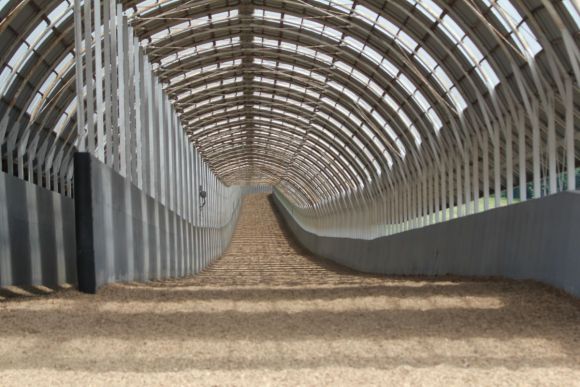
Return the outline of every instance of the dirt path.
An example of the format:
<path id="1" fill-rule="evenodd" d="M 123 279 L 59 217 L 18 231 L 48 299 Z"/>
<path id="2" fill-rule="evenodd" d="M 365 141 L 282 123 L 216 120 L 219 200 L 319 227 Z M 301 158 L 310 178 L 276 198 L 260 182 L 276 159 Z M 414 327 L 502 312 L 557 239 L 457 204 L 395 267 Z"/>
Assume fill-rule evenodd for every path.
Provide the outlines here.
<path id="1" fill-rule="evenodd" d="M 580 385 L 580 308 L 577 302 L 535 284 L 506 281 L 428 280 L 396 279 L 358 274 L 324 261 L 311 258 L 289 241 L 265 195 L 248 197 L 229 253 L 197 277 L 159 283 L 114 285 L 104 289 L 96 296 L 84 295 L 70 289 L 47 296 L 0 301 L 0 386 L 57 384 L 98 385 L 165 385 L 188 384 L 219 385 L 400 385 L 506 385 L 525 384 Z"/>

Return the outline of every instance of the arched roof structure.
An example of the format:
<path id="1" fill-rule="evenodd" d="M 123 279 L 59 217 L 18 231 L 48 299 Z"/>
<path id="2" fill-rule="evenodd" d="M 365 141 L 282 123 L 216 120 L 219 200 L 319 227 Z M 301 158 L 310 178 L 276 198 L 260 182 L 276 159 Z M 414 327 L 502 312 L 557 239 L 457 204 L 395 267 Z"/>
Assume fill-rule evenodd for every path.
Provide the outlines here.
<path id="1" fill-rule="evenodd" d="M 181 120 L 183 129 L 216 174 L 227 184 L 264 183 L 275 185 L 301 206 L 308 206 L 359 191 L 372 198 L 392 186 L 404 185 L 482 142 L 500 129 L 519 125 L 525 133 L 523 148 L 540 157 L 524 169 L 532 175 L 551 157 L 550 168 L 562 168 L 564 143 L 580 125 L 578 83 L 580 79 L 579 10 L 576 0 L 401 0 L 393 1 L 307 0 L 131 0 L 122 2 L 128 20 Z M 8 165 L 26 152 L 20 164 L 33 165 L 47 159 L 52 169 L 72 152 L 76 139 L 73 0 L 1 0 L 0 5 L 0 97 L 0 137 Z M 493 150 L 511 161 L 511 136 Z M 535 148 L 551 143 L 555 153 L 546 156 Z M 576 163 L 580 141 L 576 133 L 571 141 Z"/>

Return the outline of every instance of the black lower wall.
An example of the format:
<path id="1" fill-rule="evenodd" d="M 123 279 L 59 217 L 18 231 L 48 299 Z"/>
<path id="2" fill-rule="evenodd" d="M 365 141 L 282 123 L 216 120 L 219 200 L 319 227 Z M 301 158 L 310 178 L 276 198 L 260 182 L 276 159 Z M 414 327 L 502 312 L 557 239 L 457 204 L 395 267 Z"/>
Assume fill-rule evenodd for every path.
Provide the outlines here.
<path id="1" fill-rule="evenodd" d="M 307 249 L 317 255 L 363 272 L 397 275 L 434 275 L 499 276 L 517 279 L 533 279 L 552 285 L 580 297 L 580 192 L 565 192 L 508 206 L 389 236 L 368 240 L 320 236 L 305 230 L 290 214 L 278 197 L 274 194 L 274 202 L 297 240 Z"/>

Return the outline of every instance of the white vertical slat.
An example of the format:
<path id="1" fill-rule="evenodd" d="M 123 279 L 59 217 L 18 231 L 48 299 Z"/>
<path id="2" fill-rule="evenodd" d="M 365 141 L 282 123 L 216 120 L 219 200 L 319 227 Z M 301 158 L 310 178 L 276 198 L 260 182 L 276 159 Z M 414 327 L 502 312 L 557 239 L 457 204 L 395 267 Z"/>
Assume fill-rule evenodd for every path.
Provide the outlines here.
<path id="1" fill-rule="evenodd" d="M 164 192 L 165 203 L 169 208 L 171 205 L 171 177 L 169 172 L 171 167 L 171 162 L 172 154 L 170 153 L 171 147 L 171 122 L 169 101 L 166 95 L 162 91 L 162 96 L 164 115 L 164 130 L 163 134 L 164 138 L 164 151 L 163 164 L 164 166 L 162 170 L 163 171 L 163 186 L 162 188 Z"/>
<path id="2" fill-rule="evenodd" d="M 432 224 L 435 223 L 434 204 L 433 176 L 432 169 L 430 169 L 427 175 L 426 180 L 427 178 L 428 194 L 428 224 Z"/>
<path id="3" fill-rule="evenodd" d="M 193 272 L 193 234 L 191 212 L 192 195 L 191 194 L 191 167 L 189 157 L 189 145 L 187 137 L 184 136 L 183 147 L 183 158 L 184 164 L 183 168 L 185 185 L 184 188 L 184 207 L 185 218 L 187 221 L 186 235 L 188 248 L 187 249 L 187 273 L 190 274 Z"/>
<path id="4" fill-rule="evenodd" d="M 165 111 L 164 107 L 162 90 L 161 86 L 157 80 L 155 80 L 156 94 L 156 111 L 158 115 L 158 125 L 157 129 L 158 139 L 156 143 L 156 150 L 158 158 L 158 162 L 156 168 L 156 186 L 157 198 L 162 204 L 166 204 L 165 194 L 165 190 L 161 188 L 165 185 L 164 173 L 166 176 L 165 169 L 165 128 L 165 124 L 164 115 Z"/>
<path id="5" fill-rule="evenodd" d="M 192 146 L 189 142 L 188 138 L 185 136 L 185 171 L 187 182 L 187 189 L 185 195 L 185 202 L 187 206 L 187 217 L 189 222 L 193 223 L 194 206 L 193 203 L 194 196 L 193 185 L 193 166 L 191 157 L 192 151 Z"/>
<path id="6" fill-rule="evenodd" d="M 127 35 L 125 41 L 126 45 L 125 60 L 127 64 L 127 76 L 126 89 L 128 100 L 127 112 L 128 118 L 128 129 L 126 132 L 126 143 L 125 147 L 126 159 L 126 168 L 129 179 L 132 183 L 136 184 L 137 180 L 136 165 L 136 117 L 137 113 L 136 111 L 135 88 L 136 84 L 135 75 L 135 65 L 136 67 L 133 32 L 132 27 L 127 26 Z"/>
<path id="7" fill-rule="evenodd" d="M 85 66 L 86 76 L 85 80 L 86 92 L 86 114 L 88 151 L 93 155 L 95 152 L 95 138 L 94 115 L 94 106 L 95 102 L 94 93 L 94 75 L 93 52 L 92 46 L 93 42 L 92 33 L 92 18 L 91 1 L 84 1 L 84 19 L 85 59 Z"/>
<path id="8" fill-rule="evenodd" d="M 417 215 L 417 202 L 418 204 L 417 195 L 417 185 L 415 181 L 410 187 L 410 199 L 411 197 L 410 206 L 410 217 L 411 229 L 415 229 L 417 226 L 417 220 L 418 222 Z"/>
<path id="9" fill-rule="evenodd" d="M 104 132 L 104 112 L 103 89 L 103 79 L 102 46 L 103 42 L 102 35 L 101 6 L 101 0 L 94 0 L 94 23 L 95 27 L 94 31 L 95 39 L 95 76 L 96 106 L 97 131 L 96 142 L 96 157 L 100 160 L 104 162 L 104 147 L 105 143 Z"/>
<path id="10" fill-rule="evenodd" d="M 462 183 L 462 179 L 461 175 L 462 175 L 461 161 L 459 157 L 456 157 L 455 161 L 456 177 L 457 184 L 456 188 L 457 204 L 457 217 L 463 216 L 463 199 L 464 193 L 463 189 L 464 187 Z"/>
<path id="11" fill-rule="evenodd" d="M 175 134 L 173 117 L 171 115 L 171 111 L 170 107 L 166 105 L 165 107 L 167 112 L 166 118 L 167 118 L 167 148 L 166 157 L 167 155 L 166 163 L 167 167 L 166 174 L 167 199 L 168 207 L 175 211 L 175 199 L 174 195 L 175 191 L 174 181 L 175 177 L 175 158 L 174 135 Z"/>
<path id="12" fill-rule="evenodd" d="M 195 226 L 194 231 L 194 251 L 195 257 L 194 264 L 195 262 L 194 269 L 195 273 L 199 272 L 200 264 L 200 252 L 199 229 L 199 218 L 200 214 L 199 205 L 199 187 L 197 155 L 197 151 L 192 149 L 192 153 L 191 157 L 193 169 L 193 191 L 192 195 L 194 214 L 194 219 L 193 221 Z"/>
<path id="13" fill-rule="evenodd" d="M 518 164 L 519 172 L 520 199 L 520 200 L 525 201 L 527 197 L 527 179 L 526 172 L 527 174 L 526 161 L 526 152 L 525 123 L 525 119 L 524 112 L 520 111 L 517 124 L 518 128 L 518 154 L 519 160 Z"/>
<path id="14" fill-rule="evenodd" d="M 439 223 L 441 220 L 440 206 L 441 200 L 440 191 L 439 176 L 439 172 L 436 168 L 433 171 L 433 173 L 434 199 L 435 223 Z"/>
<path id="15" fill-rule="evenodd" d="M 440 181 L 441 185 L 441 221 L 446 221 L 447 219 L 446 208 L 447 208 L 446 199 L 447 194 L 446 187 L 446 169 L 445 167 L 446 163 L 442 162 L 440 166 L 440 171 L 441 177 Z"/>
<path id="16" fill-rule="evenodd" d="M 183 236 L 184 240 L 184 272 L 188 274 L 190 273 L 190 238 L 190 226 L 188 216 L 188 208 L 186 200 L 188 187 L 188 181 L 186 173 L 186 166 L 185 162 L 186 158 L 186 153 L 185 142 L 181 125 L 179 125 L 180 135 L 181 140 L 179 141 L 181 152 L 181 170 L 182 174 L 180 180 L 181 181 L 180 186 L 181 187 L 180 194 L 182 206 L 182 217 L 184 220 Z"/>
<path id="17" fill-rule="evenodd" d="M 421 176 L 422 194 L 422 206 L 421 210 L 422 222 L 422 226 L 425 226 L 429 224 L 429 215 L 428 206 L 427 181 L 426 176 L 427 172 L 425 171 L 424 170 Z"/>
<path id="18" fill-rule="evenodd" d="M 479 144 L 476 137 L 473 141 L 473 152 L 472 156 L 473 172 L 473 213 L 475 214 L 479 212 Z"/>
<path id="19" fill-rule="evenodd" d="M 533 105 L 533 116 L 531 117 L 532 125 L 532 147 L 533 169 L 533 197 L 537 198 L 541 197 L 541 180 L 540 157 L 540 133 L 539 112 L 538 101 L 534 98 Z"/>
<path id="20" fill-rule="evenodd" d="M 176 179 L 175 177 L 176 185 L 176 207 L 178 212 L 180 216 L 184 217 L 183 211 L 182 200 L 182 196 L 184 180 L 182 174 L 182 144 L 181 140 L 183 135 L 178 119 L 177 115 L 174 111 L 173 118 L 174 116 L 176 139 L 175 157 L 176 161 Z"/>
<path id="21" fill-rule="evenodd" d="M 126 92 L 126 62 L 124 57 L 125 53 L 125 36 L 127 31 L 124 27 L 124 17 L 122 13 L 121 5 L 118 5 L 117 14 L 117 60 L 118 64 L 117 68 L 118 74 L 118 118 L 119 136 L 117 149 L 119 162 L 117 171 L 123 176 L 127 176 L 126 171 L 126 160 L 125 147 L 127 124 L 127 115 L 126 111 L 128 102 Z"/>
<path id="22" fill-rule="evenodd" d="M 120 171 L 119 138 L 120 129 L 119 110 L 119 101 L 118 86 L 119 82 L 118 75 L 119 59 L 118 54 L 119 50 L 118 46 L 119 42 L 118 36 L 119 24 L 119 9 L 115 1 L 110 0 L 110 23 L 111 57 L 111 69 L 110 73 L 111 77 L 111 126 L 110 140 L 108 140 L 108 145 L 111 157 L 110 164 L 116 171 Z"/>
<path id="23" fill-rule="evenodd" d="M 482 146 L 483 168 L 483 186 L 484 206 L 484 210 L 488 210 L 490 207 L 489 199 L 490 199 L 489 174 L 489 148 L 488 146 L 489 138 L 487 133 L 484 133 Z"/>
<path id="24" fill-rule="evenodd" d="M 111 0 L 103 0 L 103 33 L 104 85 L 104 136 L 102 140 L 103 154 L 104 160 L 108 166 L 112 166 L 113 160 L 112 145 L 113 141 L 112 114 L 112 87 L 111 74 L 113 71 L 111 62 L 112 58 L 111 27 Z"/>
<path id="25" fill-rule="evenodd" d="M 219 237 L 218 228 L 219 224 L 218 223 L 220 207 L 219 187 L 218 184 L 217 177 L 212 173 L 213 180 L 214 184 L 214 189 L 216 197 L 215 206 L 214 218 L 215 236 L 215 258 L 219 257 Z"/>
<path id="26" fill-rule="evenodd" d="M 74 15 L 75 50 L 75 80 L 77 99 L 77 107 L 76 111 L 77 117 L 77 149 L 81 152 L 85 151 L 84 132 L 85 128 L 84 105 L 84 96 L 83 68 L 82 29 L 81 0 L 75 0 L 73 9 Z M 12 159 L 10 156 L 8 160 Z"/>
<path id="27" fill-rule="evenodd" d="M 554 101 L 552 96 L 548 100 L 548 106 L 546 106 L 547 114 L 547 142 L 548 160 L 549 192 L 551 194 L 555 194 L 557 191 L 557 183 L 556 160 L 556 137 L 555 120 Z"/>
<path id="28" fill-rule="evenodd" d="M 209 231 L 209 225 L 208 221 L 209 219 L 208 215 L 209 211 L 209 192 L 208 179 L 207 168 L 206 163 L 202 160 L 199 161 L 203 167 L 203 185 L 205 190 L 208 195 L 206 199 L 206 205 L 202 211 L 203 221 L 203 225 L 206 231 L 205 232 L 204 242 L 205 260 L 204 264 L 207 265 L 209 261 L 210 238 Z"/>
<path id="29" fill-rule="evenodd" d="M 493 154 L 494 160 L 494 202 L 494 208 L 501 207 L 501 168 L 500 145 L 500 132 L 499 125 L 496 123 L 494 126 Z"/>
<path id="30" fill-rule="evenodd" d="M 145 108 L 146 102 L 145 84 L 146 84 L 144 74 L 145 68 L 144 63 L 145 57 L 137 39 L 134 39 L 136 58 L 136 99 L 136 109 L 137 113 L 136 122 L 136 156 L 137 184 L 140 189 L 146 191 L 147 187 L 145 181 L 146 172 L 143 160 L 148 158 L 146 151 L 148 148 L 147 138 L 148 130 L 147 113 Z"/>
<path id="31" fill-rule="evenodd" d="M 449 204 L 449 219 L 454 219 L 455 217 L 454 206 L 455 206 L 454 189 L 454 168 L 452 160 L 449 160 L 448 177 L 448 182 L 449 190 L 448 188 L 449 201 L 448 206 Z"/>
<path id="32" fill-rule="evenodd" d="M 143 51 L 142 50 L 143 60 L 143 72 L 142 76 L 143 82 L 142 88 L 143 100 L 143 116 L 142 147 L 143 145 L 142 154 L 143 184 L 144 191 L 153 197 L 152 181 L 153 183 L 153 158 L 154 152 L 152 143 L 154 139 L 153 133 L 154 121 L 152 109 L 153 109 L 153 98 L 151 86 L 151 71 L 149 63 Z"/>
<path id="33" fill-rule="evenodd" d="M 192 247 L 192 273 L 195 273 L 196 267 L 196 250 L 197 246 L 195 226 L 196 224 L 196 216 L 197 212 L 196 203 L 195 170 L 194 157 L 194 147 L 188 143 L 188 166 L 189 170 L 188 174 L 190 187 L 189 188 L 188 202 L 190 203 L 190 221 L 192 225 L 191 233 Z"/>
<path id="34" fill-rule="evenodd" d="M 565 143 L 566 163 L 568 187 L 568 191 L 576 190 L 576 178 L 575 155 L 575 141 L 574 114 L 575 110 L 573 98 L 574 95 L 573 90 L 573 85 L 571 79 L 567 77 L 565 91 L 566 92 L 565 99 Z"/>
<path id="35" fill-rule="evenodd" d="M 132 157 L 131 146 L 133 125 L 132 124 L 132 108 L 133 108 L 131 92 L 132 88 L 131 84 L 132 72 L 131 40 L 129 38 L 131 31 L 128 25 L 127 16 L 122 16 L 122 25 L 123 33 L 121 42 L 123 47 L 122 54 L 122 66 L 124 69 L 124 77 L 119 81 L 120 86 L 123 85 L 123 100 L 124 108 L 123 127 L 121 133 L 121 140 L 122 144 L 120 144 L 121 154 L 124 158 L 124 163 L 121 164 L 124 171 L 124 175 L 129 181 L 133 182 L 133 172 L 131 167 Z"/>
<path id="36" fill-rule="evenodd" d="M 506 124 L 505 139 L 506 145 L 505 143 L 506 166 L 506 184 L 507 198 L 508 204 L 513 204 L 513 198 L 513 162 L 512 125 L 512 121 L 508 119 Z"/>
<path id="37" fill-rule="evenodd" d="M 463 157 L 463 164 L 464 182 L 465 204 L 465 214 L 468 215 L 471 213 L 472 206 L 471 201 L 472 203 L 471 186 L 471 170 L 469 160 L 469 155 L 467 151 Z"/>
<path id="38" fill-rule="evenodd" d="M 208 229 L 208 232 L 206 234 L 206 244 L 208 253 L 207 256 L 206 264 L 209 264 L 211 256 L 211 234 L 209 229 L 210 225 L 210 208 L 209 203 L 211 199 L 209 195 L 210 191 L 210 184 L 209 169 L 206 162 L 202 160 L 204 167 L 204 183 L 206 190 L 208 193 L 208 197 L 206 200 L 208 201 L 208 205 L 206 205 L 206 210 L 204 211 L 205 219 L 205 225 Z"/>
<path id="39" fill-rule="evenodd" d="M 408 230 L 408 206 L 409 196 L 408 192 L 409 192 L 407 183 L 405 184 L 402 191 L 401 196 L 402 194 L 401 200 L 402 198 L 402 230 L 404 231 Z"/>
<path id="40" fill-rule="evenodd" d="M 398 187 L 392 191 L 394 191 L 393 198 L 393 224 L 394 222 L 393 232 L 398 232 L 400 231 L 399 224 L 400 208 L 400 204 L 399 187 L 397 186 Z"/>
<path id="41" fill-rule="evenodd" d="M 157 95 L 155 87 L 155 81 L 152 76 L 152 72 L 151 64 L 147 61 L 146 83 L 148 99 L 147 103 L 148 123 L 148 145 L 149 145 L 147 162 L 148 166 L 149 190 L 149 195 L 154 198 L 158 198 L 157 185 L 157 171 L 159 166 L 158 143 L 158 137 L 159 133 L 157 125 L 158 120 L 157 113 Z"/>
<path id="42" fill-rule="evenodd" d="M 415 191 L 412 183 L 410 183 L 407 187 L 407 195 L 409 195 L 409 199 L 407 201 L 407 230 L 412 230 L 414 227 L 414 220 L 415 206 L 413 194 Z"/>
<path id="43" fill-rule="evenodd" d="M 202 234 L 202 245 L 201 243 L 203 258 L 203 266 L 205 267 L 207 260 L 208 241 L 207 240 L 207 226 L 206 222 L 207 216 L 207 204 L 206 204 L 201 211 L 201 225 L 203 233 Z M 200 167 L 200 183 L 203 187 L 207 194 L 207 188 L 205 170 L 205 164 L 198 153 L 198 159 Z M 205 201 L 207 202 L 207 197 Z"/>
<path id="44" fill-rule="evenodd" d="M 142 165 L 143 143 L 143 138 L 144 127 L 143 123 L 144 109 L 142 108 L 143 100 L 143 94 L 142 90 L 144 81 L 142 76 L 143 64 L 143 56 L 137 38 L 133 37 L 134 67 L 134 82 L 135 120 L 135 142 L 134 144 L 135 148 L 134 153 L 136 157 L 134 163 L 135 173 L 136 171 L 135 181 L 138 188 L 143 189 L 143 169 Z"/>
<path id="45" fill-rule="evenodd" d="M 200 160 L 199 153 L 196 152 L 195 156 L 197 169 L 196 174 L 197 178 L 196 193 L 198 217 L 198 246 L 199 270 L 203 269 L 204 259 L 204 247 L 205 249 L 203 226 L 203 216 L 202 201 L 199 195 L 202 189 L 202 166 Z"/>
<path id="46" fill-rule="evenodd" d="M 412 188 L 411 184 L 407 184 L 409 185 L 406 185 L 406 193 L 407 199 L 405 202 L 405 229 L 408 230 L 412 229 L 412 215 L 413 211 L 412 210 L 413 206 L 412 205 Z"/>

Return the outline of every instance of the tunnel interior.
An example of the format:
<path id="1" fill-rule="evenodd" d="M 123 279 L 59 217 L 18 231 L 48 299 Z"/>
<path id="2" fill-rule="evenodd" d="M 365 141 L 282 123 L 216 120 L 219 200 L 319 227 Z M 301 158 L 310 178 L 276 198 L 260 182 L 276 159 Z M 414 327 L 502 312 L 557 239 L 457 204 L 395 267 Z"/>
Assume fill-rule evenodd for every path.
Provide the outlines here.
<path id="1" fill-rule="evenodd" d="M 90 379 L 96 384 L 202 384 L 215 385 L 378 384 L 385 380 L 405 384 L 573 384 L 580 379 L 580 237 L 580 87 L 580 4 L 571 0 L 0 0 L 0 384 L 80 383 Z"/>

